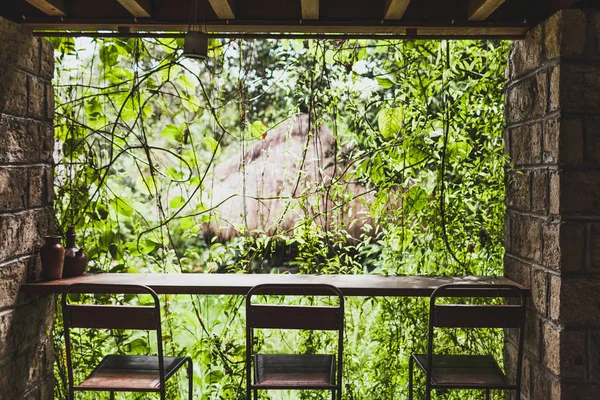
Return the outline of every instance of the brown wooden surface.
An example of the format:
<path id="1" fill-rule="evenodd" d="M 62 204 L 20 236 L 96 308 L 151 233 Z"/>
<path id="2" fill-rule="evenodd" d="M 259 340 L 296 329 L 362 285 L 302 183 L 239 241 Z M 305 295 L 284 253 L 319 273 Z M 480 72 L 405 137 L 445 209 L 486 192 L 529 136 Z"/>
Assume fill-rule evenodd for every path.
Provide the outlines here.
<path id="1" fill-rule="evenodd" d="M 160 385 L 158 357 L 152 356 L 111 355 L 104 358 L 89 376 L 79 385 L 75 386 L 77 390 L 108 391 L 112 390 L 145 391 L 158 391 Z M 184 363 L 186 359 L 179 357 L 164 357 L 165 376 L 165 380 L 174 374 Z"/>
<path id="2" fill-rule="evenodd" d="M 335 356 L 319 354 L 257 354 L 254 359 L 256 378 L 256 384 L 253 386 L 259 389 L 274 389 L 283 388 L 304 389 L 308 388 L 317 389 L 331 389 L 335 388 Z"/>
<path id="3" fill-rule="evenodd" d="M 86 275 L 79 277 L 43 282 L 29 283 L 22 286 L 21 291 L 25 293 L 64 293 L 70 284 L 77 283 L 95 283 L 115 285 L 130 284 L 139 284 L 148 286 L 160 294 L 193 294 L 214 295 L 218 294 L 235 295 L 244 295 L 253 287 L 259 284 L 273 283 L 308 284 L 330 284 L 336 286 L 347 296 L 430 296 L 433 290 L 446 283 L 501 284 L 516 284 L 506 278 L 500 277 L 452 277 L 406 276 L 348 275 L 250 274 L 143 274 L 103 273 Z M 529 297 L 529 290 L 519 285 L 521 289 L 525 290 L 525 294 Z"/>
<path id="4" fill-rule="evenodd" d="M 468 388 L 493 387 L 510 386 L 509 381 L 496 362 L 491 356 L 469 355 L 433 355 L 432 383 L 436 385 L 446 385 L 450 387 L 463 387 Z M 427 355 L 423 354 L 414 355 L 419 367 L 424 371 L 427 369 Z"/>
<path id="5" fill-rule="evenodd" d="M 156 308 L 147 306 L 113 306 L 71 304 L 67 306 L 68 314 L 64 317 L 69 319 L 69 325 L 73 328 L 121 329 L 157 330 Z"/>
<path id="6" fill-rule="evenodd" d="M 437 327 L 450 328 L 520 328 L 523 317 L 523 310 L 521 306 L 507 305 L 462 305 L 454 304 L 452 305 L 436 305 L 434 309 L 434 316 L 433 325 Z"/>
<path id="7" fill-rule="evenodd" d="M 519 29 L 518 35 L 523 35 L 528 28 L 547 18 L 560 7 L 569 7 L 575 0 L 558 3 L 545 0 L 463 0 L 459 1 L 439 0 L 322 0 L 246 0 L 242 1 L 220 0 L 198 0 L 198 18 L 209 32 L 315 32 L 330 33 L 355 32 L 378 33 L 381 29 L 399 34 L 410 28 L 411 35 L 442 35 L 451 34 L 463 37 L 479 36 L 514 37 L 515 29 Z M 0 16 L 28 26 L 34 29 L 75 30 L 83 29 L 96 31 L 102 29 L 121 31 L 128 27 L 132 32 L 144 30 L 185 32 L 191 23 L 191 11 L 194 7 L 193 0 L 120 0 L 121 4 L 113 0 L 6 0 L 0 2 Z M 484 21 L 470 21 L 468 17 L 479 19 Z"/>
<path id="8" fill-rule="evenodd" d="M 274 305 L 252 305 L 250 311 L 251 319 L 248 323 L 251 328 L 266 329 L 296 329 L 319 330 L 339 330 L 339 307 L 296 306 Z"/>

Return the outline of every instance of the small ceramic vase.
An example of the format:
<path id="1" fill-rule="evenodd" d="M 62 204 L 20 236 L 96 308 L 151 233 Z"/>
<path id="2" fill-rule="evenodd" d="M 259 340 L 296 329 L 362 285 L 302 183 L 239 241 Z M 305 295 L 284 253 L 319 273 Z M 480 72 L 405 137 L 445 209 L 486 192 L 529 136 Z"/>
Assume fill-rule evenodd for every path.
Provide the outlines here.
<path id="1" fill-rule="evenodd" d="M 87 263 L 87 259 L 83 249 L 78 249 L 75 247 L 76 235 L 74 227 L 69 227 L 66 236 L 66 245 L 64 261 L 64 266 L 62 274 L 63 278 L 72 277 L 83 275 Z"/>
<path id="2" fill-rule="evenodd" d="M 53 280 L 60 279 L 62 276 L 64 259 L 65 255 L 65 250 L 61 243 L 61 236 L 45 236 L 44 238 L 45 242 L 40 252 L 42 264 L 42 275 L 45 280 Z"/>

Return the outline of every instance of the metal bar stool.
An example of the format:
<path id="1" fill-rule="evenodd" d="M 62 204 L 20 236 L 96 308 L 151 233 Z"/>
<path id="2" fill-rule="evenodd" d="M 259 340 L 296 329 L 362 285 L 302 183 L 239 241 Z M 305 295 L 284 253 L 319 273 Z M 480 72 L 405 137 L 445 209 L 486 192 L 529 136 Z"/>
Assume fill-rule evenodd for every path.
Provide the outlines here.
<path id="1" fill-rule="evenodd" d="M 344 313 L 344 296 L 336 286 L 320 284 L 309 285 L 303 284 L 265 284 L 253 287 L 248 293 L 246 299 L 246 363 L 247 399 L 257 398 L 257 391 L 282 389 L 301 390 L 331 390 L 333 400 L 341 400 L 342 382 L 342 368 Z M 337 356 L 332 354 L 255 354 L 252 348 L 254 329 L 292 329 L 338 331 Z M 252 296 L 260 295 L 305 295 L 332 296 L 339 297 L 339 306 L 297 306 L 252 304 Z"/>
<path id="2" fill-rule="evenodd" d="M 513 285 L 465 284 L 447 284 L 436 289 L 430 297 L 430 311 L 428 345 L 427 354 L 412 354 L 409 361 L 409 400 L 413 400 L 413 371 L 415 363 L 426 375 L 426 400 L 431 400 L 431 391 L 435 389 L 474 389 L 485 390 L 487 400 L 490 396 L 490 390 L 515 390 L 516 400 L 520 400 L 520 390 L 526 304 L 526 300 L 521 290 Z M 519 329 L 518 353 L 515 383 L 510 383 L 508 378 L 491 355 L 447 355 L 434 353 L 434 328 L 510 328 Z M 469 297 L 511 297 L 520 299 L 519 305 L 508 304 L 496 305 L 436 304 L 436 299 L 442 297 L 446 298 Z"/>
<path id="3" fill-rule="evenodd" d="M 159 392 L 161 400 L 165 399 L 165 382 L 187 363 L 189 386 L 189 399 L 192 400 L 193 388 L 193 369 L 191 357 L 164 357 L 163 352 L 159 298 L 155 292 L 147 286 L 137 285 L 73 284 L 67 290 L 62 298 L 62 306 L 65 331 L 66 354 L 69 388 L 69 398 L 73 400 L 75 391 L 108 391 L 112 400 L 116 391 L 139 392 Z M 74 384 L 70 332 L 72 328 L 103 329 L 126 329 L 156 331 L 158 351 L 157 356 L 106 355 L 90 374 L 79 384 Z M 148 294 L 153 297 L 154 306 L 93 305 L 85 304 L 71 304 L 67 302 L 68 294 L 74 292 L 79 293 L 130 294 Z"/>

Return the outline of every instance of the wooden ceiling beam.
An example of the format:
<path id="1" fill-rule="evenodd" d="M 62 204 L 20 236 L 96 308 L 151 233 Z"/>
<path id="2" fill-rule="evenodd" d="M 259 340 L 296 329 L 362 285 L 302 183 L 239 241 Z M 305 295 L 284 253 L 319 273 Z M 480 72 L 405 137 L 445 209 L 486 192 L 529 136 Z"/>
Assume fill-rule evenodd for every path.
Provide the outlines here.
<path id="1" fill-rule="evenodd" d="M 49 16 L 59 17 L 67 15 L 66 12 L 64 0 L 25 0 L 30 4 L 37 8 Z"/>
<path id="2" fill-rule="evenodd" d="M 471 21 L 484 21 L 506 1 L 504 0 L 471 0 L 469 4 L 469 10 L 468 19 Z"/>
<path id="3" fill-rule="evenodd" d="M 218 18 L 224 20 L 231 20 L 235 19 L 235 10 L 233 0 L 209 0 L 210 5 Z"/>
<path id="4" fill-rule="evenodd" d="M 301 0 L 302 19 L 307 20 L 319 20 L 319 0 Z"/>
<path id="5" fill-rule="evenodd" d="M 131 14 L 137 18 L 151 18 L 152 9 L 151 0 L 116 0 Z"/>
<path id="6" fill-rule="evenodd" d="M 402 18 L 411 0 L 386 0 L 385 5 L 385 10 L 384 19 L 398 20 Z"/>

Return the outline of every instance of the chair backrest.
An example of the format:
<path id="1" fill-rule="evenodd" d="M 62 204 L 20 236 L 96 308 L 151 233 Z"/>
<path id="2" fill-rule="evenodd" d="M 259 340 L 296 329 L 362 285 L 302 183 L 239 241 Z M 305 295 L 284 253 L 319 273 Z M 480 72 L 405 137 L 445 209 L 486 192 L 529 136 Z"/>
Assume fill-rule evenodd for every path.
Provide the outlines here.
<path id="1" fill-rule="evenodd" d="M 71 392 L 74 384 L 72 363 L 70 329 L 77 328 L 97 329 L 148 330 L 156 331 L 158 352 L 160 390 L 164 391 L 165 386 L 164 375 L 164 356 L 163 352 L 160 310 L 160 302 L 156 293 L 149 287 L 142 285 L 127 284 L 127 285 L 77 283 L 69 286 L 63 295 L 61 301 L 65 334 L 66 354 L 70 388 Z M 86 294 L 149 294 L 152 298 L 155 305 L 149 306 L 107 305 L 83 304 L 72 304 L 68 302 L 68 296 L 73 293 Z"/>
<path id="2" fill-rule="evenodd" d="M 434 291 L 430 298 L 430 310 L 428 348 L 427 381 L 430 382 L 432 364 L 434 328 L 514 328 L 519 329 L 519 335 L 516 386 L 520 385 L 520 380 L 523 350 L 524 332 L 526 309 L 526 298 L 523 292 L 518 286 L 507 284 L 498 285 L 494 284 L 447 284 L 441 286 Z M 437 304 L 436 300 L 440 298 L 460 298 L 515 298 L 519 300 L 518 304 L 499 304 L 491 305 L 469 304 Z"/>
<path id="3" fill-rule="evenodd" d="M 344 319 L 344 297 L 341 291 L 333 285 L 321 284 L 264 284 L 253 287 L 246 296 L 246 353 L 247 379 L 250 384 L 253 335 L 253 329 L 296 329 L 311 330 L 338 331 L 338 347 L 336 384 L 341 385 Z M 339 306 L 304 306 L 253 304 L 252 298 L 258 295 L 288 295 L 333 296 L 339 299 Z"/>

